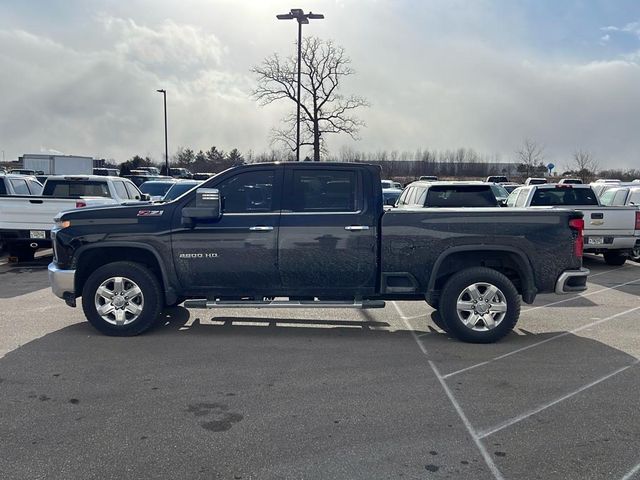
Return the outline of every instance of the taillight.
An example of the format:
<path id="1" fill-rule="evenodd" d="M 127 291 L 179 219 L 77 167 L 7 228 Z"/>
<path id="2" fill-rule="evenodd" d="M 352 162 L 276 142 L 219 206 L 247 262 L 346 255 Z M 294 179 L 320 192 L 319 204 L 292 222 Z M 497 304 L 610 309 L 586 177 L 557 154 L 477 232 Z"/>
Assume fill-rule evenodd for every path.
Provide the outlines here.
<path id="1" fill-rule="evenodd" d="M 81 200 L 77 200 L 76 203 L 76 208 L 80 208 L 85 207 L 87 206 L 86 202 L 85 202 Z"/>
<path id="2" fill-rule="evenodd" d="M 636 211 L 635 218 L 635 230 L 640 230 L 640 211 Z"/>
<path id="3" fill-rule="evenodd" d="M 584 227 L 584 221 L 581 217 L 580 219 L 569 219 L 569 227 L 577 231 L 577 236 L 574 245 L 574 255 L 577 257 L 583 257 L 584 241 L 583 235 Z"/>

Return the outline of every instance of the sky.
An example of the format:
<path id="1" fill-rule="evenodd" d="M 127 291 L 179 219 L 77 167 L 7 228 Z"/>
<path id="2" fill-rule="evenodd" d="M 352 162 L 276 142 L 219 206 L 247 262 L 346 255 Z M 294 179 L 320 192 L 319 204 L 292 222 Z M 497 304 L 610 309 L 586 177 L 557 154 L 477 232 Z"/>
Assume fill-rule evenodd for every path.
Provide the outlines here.
<path id="1" fill-rule="evenodd" d="M 357 114 L 366 122 L 357 141 L 341 135 L 326 139 L 331 154 L 339 154 L 343 148 L 362 151 L 471 148 L 510 162 L 525 137 L 544 146 L 547 161 L 569 166 L 572 153 L 579 149 L 591 152 L 603 168 L 640 168 L 640 3 L 636 0 L 469 0 L 300 0 L 296 2 L 275 0 L 127 0 L 0 0 L 0 147 L 9 161 L 23 154 L 51 151 L 124 161 L 138 153 L 161 161 L 164 153 L 163 107 L 159 87 L 167 90 L 170 155 L 181 146 L 203 151 L 214 145 L 224 150 L 268 152 L 270 131 L 293 106 L 286 103 L 260 107 L 250 95 L 257 79 L 249 70 L 273 53 L 294 54 L 297 24 L 275 20 L 275 15 L 297 8 L 324 14 L 326 18 L 304 26 L 304 34 L 332 40 L 345 49 L 357 73 L 342 85 L 342 93 L 365 96 L 371 105 Z"/>

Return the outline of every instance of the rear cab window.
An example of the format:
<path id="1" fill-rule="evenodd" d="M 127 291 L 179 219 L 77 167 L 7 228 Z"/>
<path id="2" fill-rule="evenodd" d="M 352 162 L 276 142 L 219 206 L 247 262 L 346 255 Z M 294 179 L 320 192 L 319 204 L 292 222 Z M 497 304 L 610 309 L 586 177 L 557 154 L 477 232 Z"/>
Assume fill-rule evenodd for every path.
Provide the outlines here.
<path id="1" fill-rule="evenodd" d="M 44 187 L 42 195 L 63 198 L 71 198 L 87 196 L 111 198 L 111 196 L 106 181 L 88 180 L 77 180 L 55 179 L 47 181 Z"/>
<path id="2" fill-rule="evenodd" d="M 590 188 L 577 188 L 566 186 L 563 187 L 547 188 L 538 188 L 534 193 L 531 202 L 531 206 L 559 206 L 566 205 L 574 206 L 578 205 L 595 206 L 599 205 L 597 197 L 594 191 Z"/>
<path id="3" fill-rule="evenodd" d="M 428 189 L 427 197 L 425 205 L 427 207 L 454 208 L 461 207 L 497 207 L 497 201 L 489 185 L 447 185 L 445 186 L 433 186 Z"/>
<path id="4" fill-rule="evenodd" d="M 5 185 L 5 179 L 1 178 L 0 179 L 0 195 L 7 195 L 7 189 Z"/>

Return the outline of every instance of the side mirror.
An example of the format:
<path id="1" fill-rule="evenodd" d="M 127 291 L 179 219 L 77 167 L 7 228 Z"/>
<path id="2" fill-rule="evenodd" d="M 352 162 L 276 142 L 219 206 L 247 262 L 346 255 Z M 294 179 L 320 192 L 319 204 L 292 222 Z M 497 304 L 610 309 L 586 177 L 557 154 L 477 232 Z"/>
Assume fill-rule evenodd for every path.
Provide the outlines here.
<path id="1" fill-rule="evenodd" d="M 217 220 L 222 216 L 221 203 L 219 190 L 208 188 L 198 188 L 196 191 L 196 198 L 195 207 L 186 207 L 182 209 L 182 214 L 183 224 L 191 224 L 195 221 L 202 220 Z"/>
<path id="2" fill-rule="evenodd" d="M 397 199 L 395 198 L 388 198 L 384 203 L 385 205 L 390 206 L 395 206 Z"/>
<path id="3" fill-rule="evenodd" d="M 145 194 L 143 192 L 140 196 L 140 201 L 151 201 L 151 196 L 149 194 Z"/>

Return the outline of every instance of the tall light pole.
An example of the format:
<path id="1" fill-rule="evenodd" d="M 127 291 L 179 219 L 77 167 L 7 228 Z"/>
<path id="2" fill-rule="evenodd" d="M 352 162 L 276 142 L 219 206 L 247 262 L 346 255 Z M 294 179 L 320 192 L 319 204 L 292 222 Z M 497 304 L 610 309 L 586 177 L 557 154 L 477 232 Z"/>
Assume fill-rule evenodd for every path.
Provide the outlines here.
<path id="1" fill-rule="evenodd" d="M 170 176 L 169 164 L 168 157 L 168 149 L 167 126 L 167 118 L 166 95 L 166 89 L 158 89 L 157 92 L 163 94 L 164 106 L 164 123 L 165 145 L 165 175 Z"/>
<path id="2" fill-rule="evenodd" d="M 296 161 L 300 161 L 300 114 L 301 92 L 301 52 L 302 30 L 302 24 L 309 24 L 309 19 L 324 19 L 324 14 L 314 14 L 311 12 L 305 14 L 302 9 L 291 9 L 289 13 L 276 15 L 277 19 L 282 20 L 290 20 L 295 19 L 298 23 L 298 41 L 297 64 L 297 119 L 296 154 Z"/>

